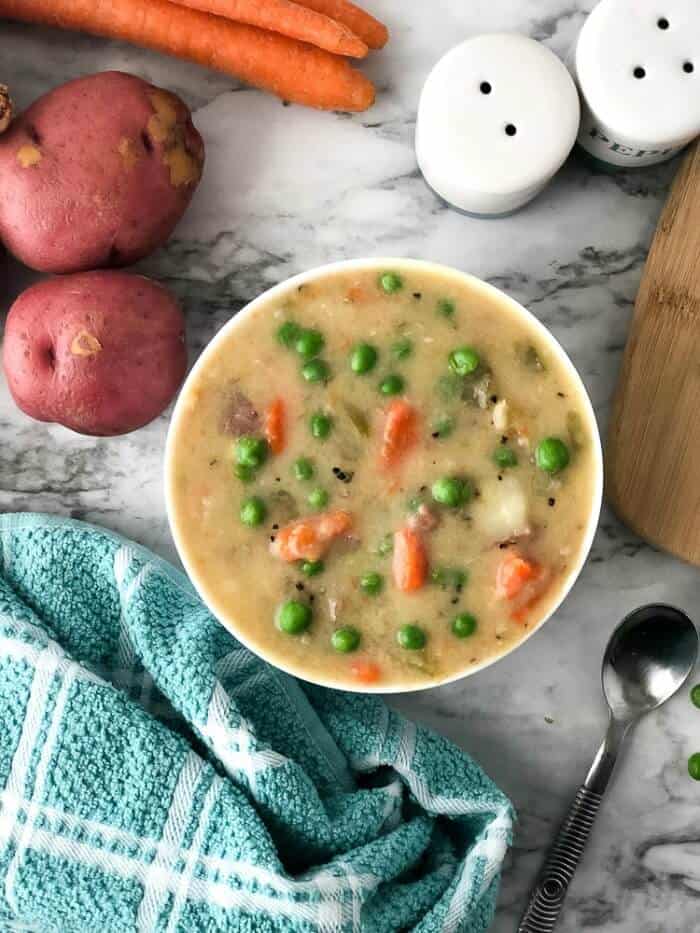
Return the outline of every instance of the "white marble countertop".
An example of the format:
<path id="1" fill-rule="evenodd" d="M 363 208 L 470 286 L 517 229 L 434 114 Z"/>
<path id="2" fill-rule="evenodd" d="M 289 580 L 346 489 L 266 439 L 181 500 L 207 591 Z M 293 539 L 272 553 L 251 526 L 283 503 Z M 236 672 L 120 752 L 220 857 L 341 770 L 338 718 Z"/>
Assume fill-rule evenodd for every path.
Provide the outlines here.
<path id="1" fill-rule="evenodd" d="M 414 164 L 413 137 L 418 91 L 433 62 L 460 38 L 482 31 L 513 30 L 541 39 L 561 54 L 567 50 L 593 0 L 443 0 L 427 3 L 372 0 L 393 31 L 389 48 L 366 65 L 380 87 L 378 102 L 370 112 L 353 117 L 307 111 L 236 86 L 229 79 L 126 46 L 0 22 L 0 78 L 11 83 L 21 106 L 63 79 L 110 67 L 132 71 L 180 93 L 190 103 L 208 148 L 205 177 L 188 214 L 168 246 L 142 264 L 142 270 L 161 278 L 180 295 L 187 312 L 191 358 L 239 307 L 269 285 L 299 271 L 330 260 L 367 255 L 405 255 L 442 261 L 484 277 L 526 304 L 560 339 L 583 375 L 604 429 L 630 313 L 649 241 L 675 165 L 615 176 L 596 174 L 572 159 L 542 196 L 511 219 L 474 220 L 445 209 L 426 188 Z M 516 845 L 507 865 L 495 933 L 513 933 L 544 852 L 592 757 L 606 722 L 599 686 L 599 663 L 606 640 L 618 619 L 640 603 L 669 600 L 694 614 L 700 589 L 700 573 L 650 549 L 605 511 L 589 562 L 581 578 L 555 619 L 509 658 L 459 684 L 402 698 L 400 708 L 445 733 L 474 755 L 513 799 L 520 816 Z M 700 717 L 685 692 L 640 726 L 619 770 L 591 844 L 571 890 L 561 932 L 668 933 L 697 929 L 700 885 L 700 786 L 687 777 L 686 758 L 700 748 Z M 68 514 L 114 528 L 174 559 L 164 513 L 160 468 L 168 414 L 132 436 L 112 439 L 85 438 L 28 420 L 13 407 L 4 384 L 0 388 L 0 508 Z M 8 262 L 4 308 L 29 280 L 29 273 Z"/>

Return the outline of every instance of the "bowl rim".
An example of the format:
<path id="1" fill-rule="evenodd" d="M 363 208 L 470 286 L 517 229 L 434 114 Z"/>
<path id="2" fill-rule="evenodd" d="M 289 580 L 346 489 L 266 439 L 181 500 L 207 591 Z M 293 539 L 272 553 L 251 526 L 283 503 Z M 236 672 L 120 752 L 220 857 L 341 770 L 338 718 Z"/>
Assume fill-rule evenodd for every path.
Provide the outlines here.
<path id="1" fill-rule="evenodd" d="M 597 530 L 602 505 L 603 485 L 603 458 L 601 437 L 590 396 L 575 366 L 558 340 L 539 319 L 522 304 L 498 288 L 474 275 L 439 262 L 399 257 L 367 257 L 326 263 L 294 275 L 270 287 L 251 300 L 226 322 L 202 350 L 181 387 L 169 421 L 165 445 L 164 466 L 164 489 L 167 521 L 179 558 L 197 594 L 214 618 L 244 646 L 267 663 L 291 676 L 315 685 L 362 694 L 402 694 L 432 689 L 454 683 L 493 665 L 521 647 L 553 617 L 569 594 L 585 565 Z M 234 619 L 220 607 L 199 581 L 187 558 L 184 540 L 176 520 L 173 487 L 176 433 L 188 391 L 219 346 L 257 309 L 303 284 L 334 273 L 354 269 L 365 271 L 375 269 L 398 271 L 407 270 L 439 273 L 455 276 L 474 289 L 509 306 L 512 312 L 529 322 L 561 362 L 578 388 L 587 420 L 593 449 L 594 471 L 591 507 L 584 536 L 577 560 L 572 565 L 558 596 L 535 626 L 529 629 L 521 640 L 502 651 L 466 669 L 429 683 L 422 681 L 397 684 L 357 685 L 302 673 L 274 658 L 241 633 Z"/>

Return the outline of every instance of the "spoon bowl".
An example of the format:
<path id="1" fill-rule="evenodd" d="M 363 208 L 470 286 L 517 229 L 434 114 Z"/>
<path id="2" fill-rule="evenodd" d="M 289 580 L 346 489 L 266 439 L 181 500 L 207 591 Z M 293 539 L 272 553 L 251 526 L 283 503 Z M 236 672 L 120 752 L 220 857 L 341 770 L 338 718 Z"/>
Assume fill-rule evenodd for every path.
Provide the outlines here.
<path id="1" fill-rule="evenodd" d="M 693 623 L 682 611 L 666 605 L 653 604 L 639 608 L 628 615 L 615 630 L 609 641 L 603 660 L 602 677 L 603 690 L 612 715 L 618 721 L 628 723 L 653 710 L 670 698 L 683 684 L 695 666 L 698 653 L 698 633 Z"/>

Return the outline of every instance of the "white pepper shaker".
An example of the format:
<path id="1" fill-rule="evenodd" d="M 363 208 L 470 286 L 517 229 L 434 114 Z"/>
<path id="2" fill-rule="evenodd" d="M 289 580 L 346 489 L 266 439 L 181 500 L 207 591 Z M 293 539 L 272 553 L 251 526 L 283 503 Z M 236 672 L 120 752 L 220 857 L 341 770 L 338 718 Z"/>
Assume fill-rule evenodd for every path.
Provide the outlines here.
<path id="1" fill-rule="evenodd" d="M 640 167 L 668 160 L 700 133 L 700 0 L 601 0 L 586 20 L 577 40 L 572 65 L 582 98 L 582 117 L 578 144 L 596 159 L 615 167 Z"/>
<path id="2" fill-rule="evenodd" d="M 564 64 L 545 46 L 522 35 L 498 33 L 471 37 L 444 55 L 428 76 L 420 98 L 416 129 L 416 156 L 427 184 L 446 202 L 464 212 L 485 216 L 497 216 L 513 212 L 538 194 L 564 162 L 574 144 L 579 127 L 580 109 L 576 87 Z"/>

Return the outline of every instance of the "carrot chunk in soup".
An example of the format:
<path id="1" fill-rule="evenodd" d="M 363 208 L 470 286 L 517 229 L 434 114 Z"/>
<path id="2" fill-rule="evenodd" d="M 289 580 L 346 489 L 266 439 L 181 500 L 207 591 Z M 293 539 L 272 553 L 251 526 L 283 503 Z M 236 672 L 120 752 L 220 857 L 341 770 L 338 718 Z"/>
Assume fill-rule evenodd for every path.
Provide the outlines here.
<path id="1" fill-rule="evenodd" d="M 425 546 L 421 534 L 409 527 L 405 527 L 394 534 L 393 575 L 395 586 L 403 592 L 412 592 L 420 589 L 425 584 L 428 568 L 428 564 Z"/>
<path id="2" fill-rule="evenodd" d="M 386 469 L 396 466 L 417 443 L 417 429 L 418 419 L 416 409 L 403 399 L 396 399 L 389 405 L 385 417 L 380 458 L 382 464 Z"/>
<path id="3" fill-rule="evenodd" d="M 276 398 L 267 408 L 265 414 L 265 433 L 266 439 L 273 453 L 277 455 L 281 454 L 285 448 L 286 444 L 286 407 L 283 398 Z"/>
<path id="4" fill-rule="evenodd" d="M 348 512 L 336 510 L 297 520 L 279 529 L 269 550 L 286 562 L 301 560 L 316 561 L 324 555 L 334 540 L 350 531 L 352 524 L 352 517 Z"/>

